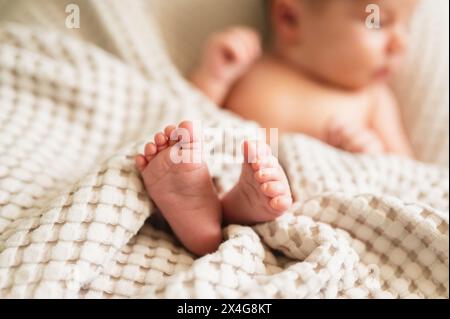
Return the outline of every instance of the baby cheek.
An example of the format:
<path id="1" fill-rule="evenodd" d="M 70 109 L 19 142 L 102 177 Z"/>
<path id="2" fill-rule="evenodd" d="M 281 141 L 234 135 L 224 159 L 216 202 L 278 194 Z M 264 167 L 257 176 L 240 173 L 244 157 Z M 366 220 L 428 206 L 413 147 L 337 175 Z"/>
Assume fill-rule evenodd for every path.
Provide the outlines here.
<path id="1" fill-rule="evenodd" d="M 370 68 L 374 67 L 377 68 L 383 66 L 387 57 L 386 52 L 386 48 L 387 42 L 386 37 L 380 34 L 370 34 L 360 40 L 360 60 L 364 63 L 366 67 Z"/>

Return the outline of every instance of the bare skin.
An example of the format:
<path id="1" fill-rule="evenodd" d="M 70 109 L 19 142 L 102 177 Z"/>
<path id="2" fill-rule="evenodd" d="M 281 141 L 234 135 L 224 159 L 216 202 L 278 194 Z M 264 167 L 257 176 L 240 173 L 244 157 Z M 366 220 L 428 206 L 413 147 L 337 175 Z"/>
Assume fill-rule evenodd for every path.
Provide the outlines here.
<path id="1" fill-rule="evenodd" d="M 272 0 L 271 17 L 274 39 L 270 50 L 263 55 L 258 34 L 249 28 L 236 27 L 212 35 L 206 46 L 201 64 L 190 76 L 192 83 L 215 103 L 225 107 L 246 119 L 254 120 L 267 128 L 277 127 L 283 132 L 296 132 L 309 135 L 347 152 L 376 154 L 388 153 L 412 157 L 412 152 L 401 122 L 397 103 L 386 83 L 389 76 L 397 67 L 405 51 L 407 23 L 414 10 L 416 0 Z M 170 158 L 170 151 L 179 144 L 177 138 L 170 135 L 177 129 L 169 126 L 164 133 L 156 134 L 155 141 L 146 145 L 145 154 L 136 157 L 136 165 L 143 177 L 148 193 L 183 244 L 194 253 L 202 255 L 215 251 L 222 240 L 220 230 L 222 223 L 254 224 L 273 220 L 285 212 L 292 204 L 292 197 L 285 173 L 263 141 L 244 144 L 245 158 L 240 179 L 233 189 L 220 200 L 215 192 L 205 162 L 175 164 Z M 365 23 L 367 4 L 377 4 L 382 10 L 382 29 L 372 30 Z M 190 122 L 183 122 L 177 128 L 187 130 L 189 139 L 181 153 L 198 151 Z"/>
<path id="2" fill-rule="evenodd" d="M 207 166 L 203 163 L 174 163 L 171 158 L 171 151 L 178 141 L 174 131 L 180 128 L 188 130 L 191 143 L 193 143 L 195 138 L 192 132 L 192 125 L 188 122 L 183 122 L 178 127 L 172 126 L 167 127 L 164 132 L 157 133 L 154 138 L 154 142 L 146 144 L 144 155 L 139 155 L 136 159 L 136 166 L 140 171 L 148 193 L 159 209 L 173 230 L 188 249 L 197 254 L 202 255 L 214 251 L 222 241 L 221 228 L 221 209 L 220 202 L 214 190 Z M 179 152 L 183 153 L 200 151 L 187 142 Z"/>
<path id="3" fill-rule="evenodd" d="M 225 223 L 252 224 L 272 220 L 280 215 L 288 209 L 292 203 L 292 199 L 287 179 L 276 158 L 272 156 L 269 147 L 263 143 L 249 142 L 244 142 L 244 154 L 245 159 L 240 179 L 233 189 L 220 200 L 215 190 L 207 166 L 203 160 L 198 162 L 194 161 L 194 153 L 201 159 L 201 145 L 195 136 L 191 121 L 179 123 L 178 127 L 172 126 L 167 127 L 164 132 L 157 133 L 154 138 L 154 142 L 148 143 L 145 148 L 145 154 L 136 156 L 136 165 L 142 176 L 148 193 L 181 242 L 192 252 L 201 256 L 215 251 L 221 243 L 222 237 L 221 231 L 222 219 Z M 177 163 L 170 155 L 173 151 L 187 159 L 186 162 Z M 183 142 L 179 141 L 179 136 L 185 133 Z"/>
<path id="4" fill-rule="evenodd" d="M 326 85 L 321 85 L 315 81 L 294 70 L 287 64 L 280 61 L 278 57 L 269 54 L 256 62 L 251 71 L 246 74 L 236 83 L 225 102 L 227 108 L 245 118 L 257 121 L 264 127 L 277 127 L 283 132 L 299 132 L 316 138 L 337 148 L 354 153 L 368 153 L 373 154 L 390 153 L 412 157 L 412 152 L 405 134 L 396 102 L 387 86 L 382 84 L 378 84 L 356 91 L 348 91 Z"/>
<path id="5" fill-rule="evenodd" d="M 262 48 L 256 32 L 248 29 L 235 27 L 212 36 L 205 49 L 203 62 L 191 75 L 192 82 L 217 104 L 225 107 L 245 118 L 256 121 L 266 128 L 277 127 L 283 132 L 297 132 L 309 135 L 348 152 L 377 154 L 388 153 L 409 157 L 413 154 L 400 117 L 398 105 L 387 84 L 390 74 L 396 69 L 404 54 L 407 24 L 416 4 L 416 0 L 401 0 L 397 1 L 381 0 L 373 1 L 357 0 L 330 1 L 296 0 L 272 0 L 271 19 L 274 36 L 273 43 L 269 51 L 257 57 Z M 382 29 L 372 30 L 365 25 L 366 7 L 369 3 L 379 5 L 382 11 Z M 214 76 L 212 70 L 233 69 L 222 77 Z M 210 94 L 219 90 L 222 94 Z"/>
<path id="6" fill-rule="evenodd" d="M 292 198 L 288 181 L 285 174 L 276 157 L 273 156 L 269 147 L 264 142 L 244 142 L 244 161 L 240 178 L 238 182 L 235 186 L 229 193 L 225 195 L 222 201 L 224 217 L 226 222 L 236 224 L 253 224 L 270 221 L 284 213 L 292 205 Z"/>

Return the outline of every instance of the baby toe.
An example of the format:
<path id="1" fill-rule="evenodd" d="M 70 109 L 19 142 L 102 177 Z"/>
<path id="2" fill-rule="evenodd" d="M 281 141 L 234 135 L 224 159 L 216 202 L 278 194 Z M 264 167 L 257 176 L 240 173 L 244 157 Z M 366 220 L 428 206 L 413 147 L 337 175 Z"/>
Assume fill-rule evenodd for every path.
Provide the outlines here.
<path id="1" fill-rule="evenodd" d="M 187 135 L 182 137 L 186 138 L 182 140 L 184 141 L 182 142 L 190 143 L 195 142 L 197 137 L 194 131 L 194 125 L 192 121 L 184 121 L 179 124 L 179 129 L 184 130 L 186 131 L 183 133 Z"/>
<path id="2" fill-rule="evenodd" d="M 275 210 L 279 212 L 283 212 L 290 208 L 290 207 L 292 204 L 292 197 L 290 196 L 279 196 L 270 200 L 269 205 Z"/>
<path id="3" fill-rule="evenodd" d="M 264 168 L 257 171 L 256 171 L 254 175 L 256 180 L 260 183 L 265 183 L 271 181 L 278 181 L 282 179 L 282 176 L 277 168 Z"/>
<path id="4" fill-rule="evenodd" d="M 168 125 L 164 130 L 164 134 L 165 134 L 168 141 L 169 141 L 169 145 L 171 146 L 177 142 L 178 141 L 172 141 L 171 139 L 172 133 L 176 128 L 176 126 L 174 125 Z"/>
<path id="5" fill-rule="evenodd" d="M 243 142 L 243 149 L 244 159 L 245 163 L 256 163 L 257 159 L 254 143 L 246 140 L 246 141 Z"/>
<path id="6" fill-rule="evenodd" d="M 170 140 L 169 145 L 172 146 L 178 143 L 182 144 L 186 144 L 193 143 L 195 139 L 194 134 L 194 130 L 193 123 L 189 121 L 183 121 L 185 122 L 181 122 L 179 126 L 173 130 L 170 134 Z"/>
<path id="7" fill-rule="evenodd" d="M 244 141 L 243 147 L 244 153 L 244 158 L 247 164 L 248 163 L 253 164 L 271 155 L 271 151 L 269 146 L 266 143 L 257 141 Z"/>
<path id="8" fill-rule="evenodd" d="M 168 140 L 164 133 L 162 133 L 160 132 L 155 135 L 154 139 L 159 151 L 164 149 L 167 148 L 168 144 L 167 145 Z"/>
<path id="9" fill-rule="evenodd" d="M 252 167 L 254 171 L 259 170 L 266 168 L 276 168 L 278 165 L 278 159 L 272 155 L 259 159 L 254 163 L 252 163 Z"/>
<path id="10" fill-rule="evenodd" d="M 278 196 L 283 195 L 286 193 L 287 189 L 286 184 L 280 181 L 272 181 L 274 182 L 269 182 L 261 184 L 261 190 L 264 195 L 270 197 L 274 197 Z"/>
<path id="11" fill-rule="evenodd" d="M 148 163 L 146 159 L 143 155 L 137 155 L 135 158 L 135 165 L 137 169 L 141 172 L 145 169 Z"/>
<path id="12" fill-rule="evenodd" d="M 149 161 L 156 155 L 158 150 L 156 145 L 153 143 L 147 143 L 145 147 L 145 158 Z"/>

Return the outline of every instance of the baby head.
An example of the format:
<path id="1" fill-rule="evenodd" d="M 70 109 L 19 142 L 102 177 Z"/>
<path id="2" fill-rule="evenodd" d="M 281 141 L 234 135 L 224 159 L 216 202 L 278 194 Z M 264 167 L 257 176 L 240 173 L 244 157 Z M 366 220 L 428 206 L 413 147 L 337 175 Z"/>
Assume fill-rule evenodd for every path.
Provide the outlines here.
<path id="1" fill-rule="evenodd" d="M 312 76 L 320 80 L 349 89 L 360 89 L 378 81 L 384 81 L 398 66 L 405 52 L 409 20 L 413 13 L 416 5 L 416 0 L 271 0 L 270 16 L 273 32 L 273 43 L 276 53 Z M 377 13 L 381 22 L 377 25 Z"/>

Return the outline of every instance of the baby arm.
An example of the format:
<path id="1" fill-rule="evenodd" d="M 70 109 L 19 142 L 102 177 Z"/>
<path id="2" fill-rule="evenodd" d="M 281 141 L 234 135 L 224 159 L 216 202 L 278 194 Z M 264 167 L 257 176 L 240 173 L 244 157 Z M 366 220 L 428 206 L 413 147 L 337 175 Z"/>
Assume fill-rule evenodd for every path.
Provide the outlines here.
<path id="1" fill-rule="evenodd" d="M 257 59 L 261 54 L 261 49 L 260 38 L 257 32 L 249 28 L 243 27 L 235 27 L 213 35 L 208 39 L 200 66 L 191 74 L 190 79 L 193 84 L 213 101 L 218 105 L 223 105 L 225 99 L 234 83 L 242 76 Z"/>
<path id="2" fill-rule="evenodd" d="M 413 158 L 413 153 L 402 124 L 401 118 L 396 100 L 388 88 L 383 88 L 376 91 L 377 95 L 376 102 L 370 115 L 370 123 L 369 127 L 365 127 L 352 123 L 334 119 L 329 125 L 327 137 L 327 142 L 333 146 L 352 153 L 377 154 L 389 153 Z"/>
<path id="3" fill-rule="evenodd" d="M 401 117 L 398 104 L 390 89 L 386 87 L 387 88 L 382 88 L 378 99 L 372 114 L 372 119 L 371 124 L 374 130 L 380 138 L 384 145 L 387 153 L 413 158 L 414 156 L 412 149 L 404 128 Z"/>

